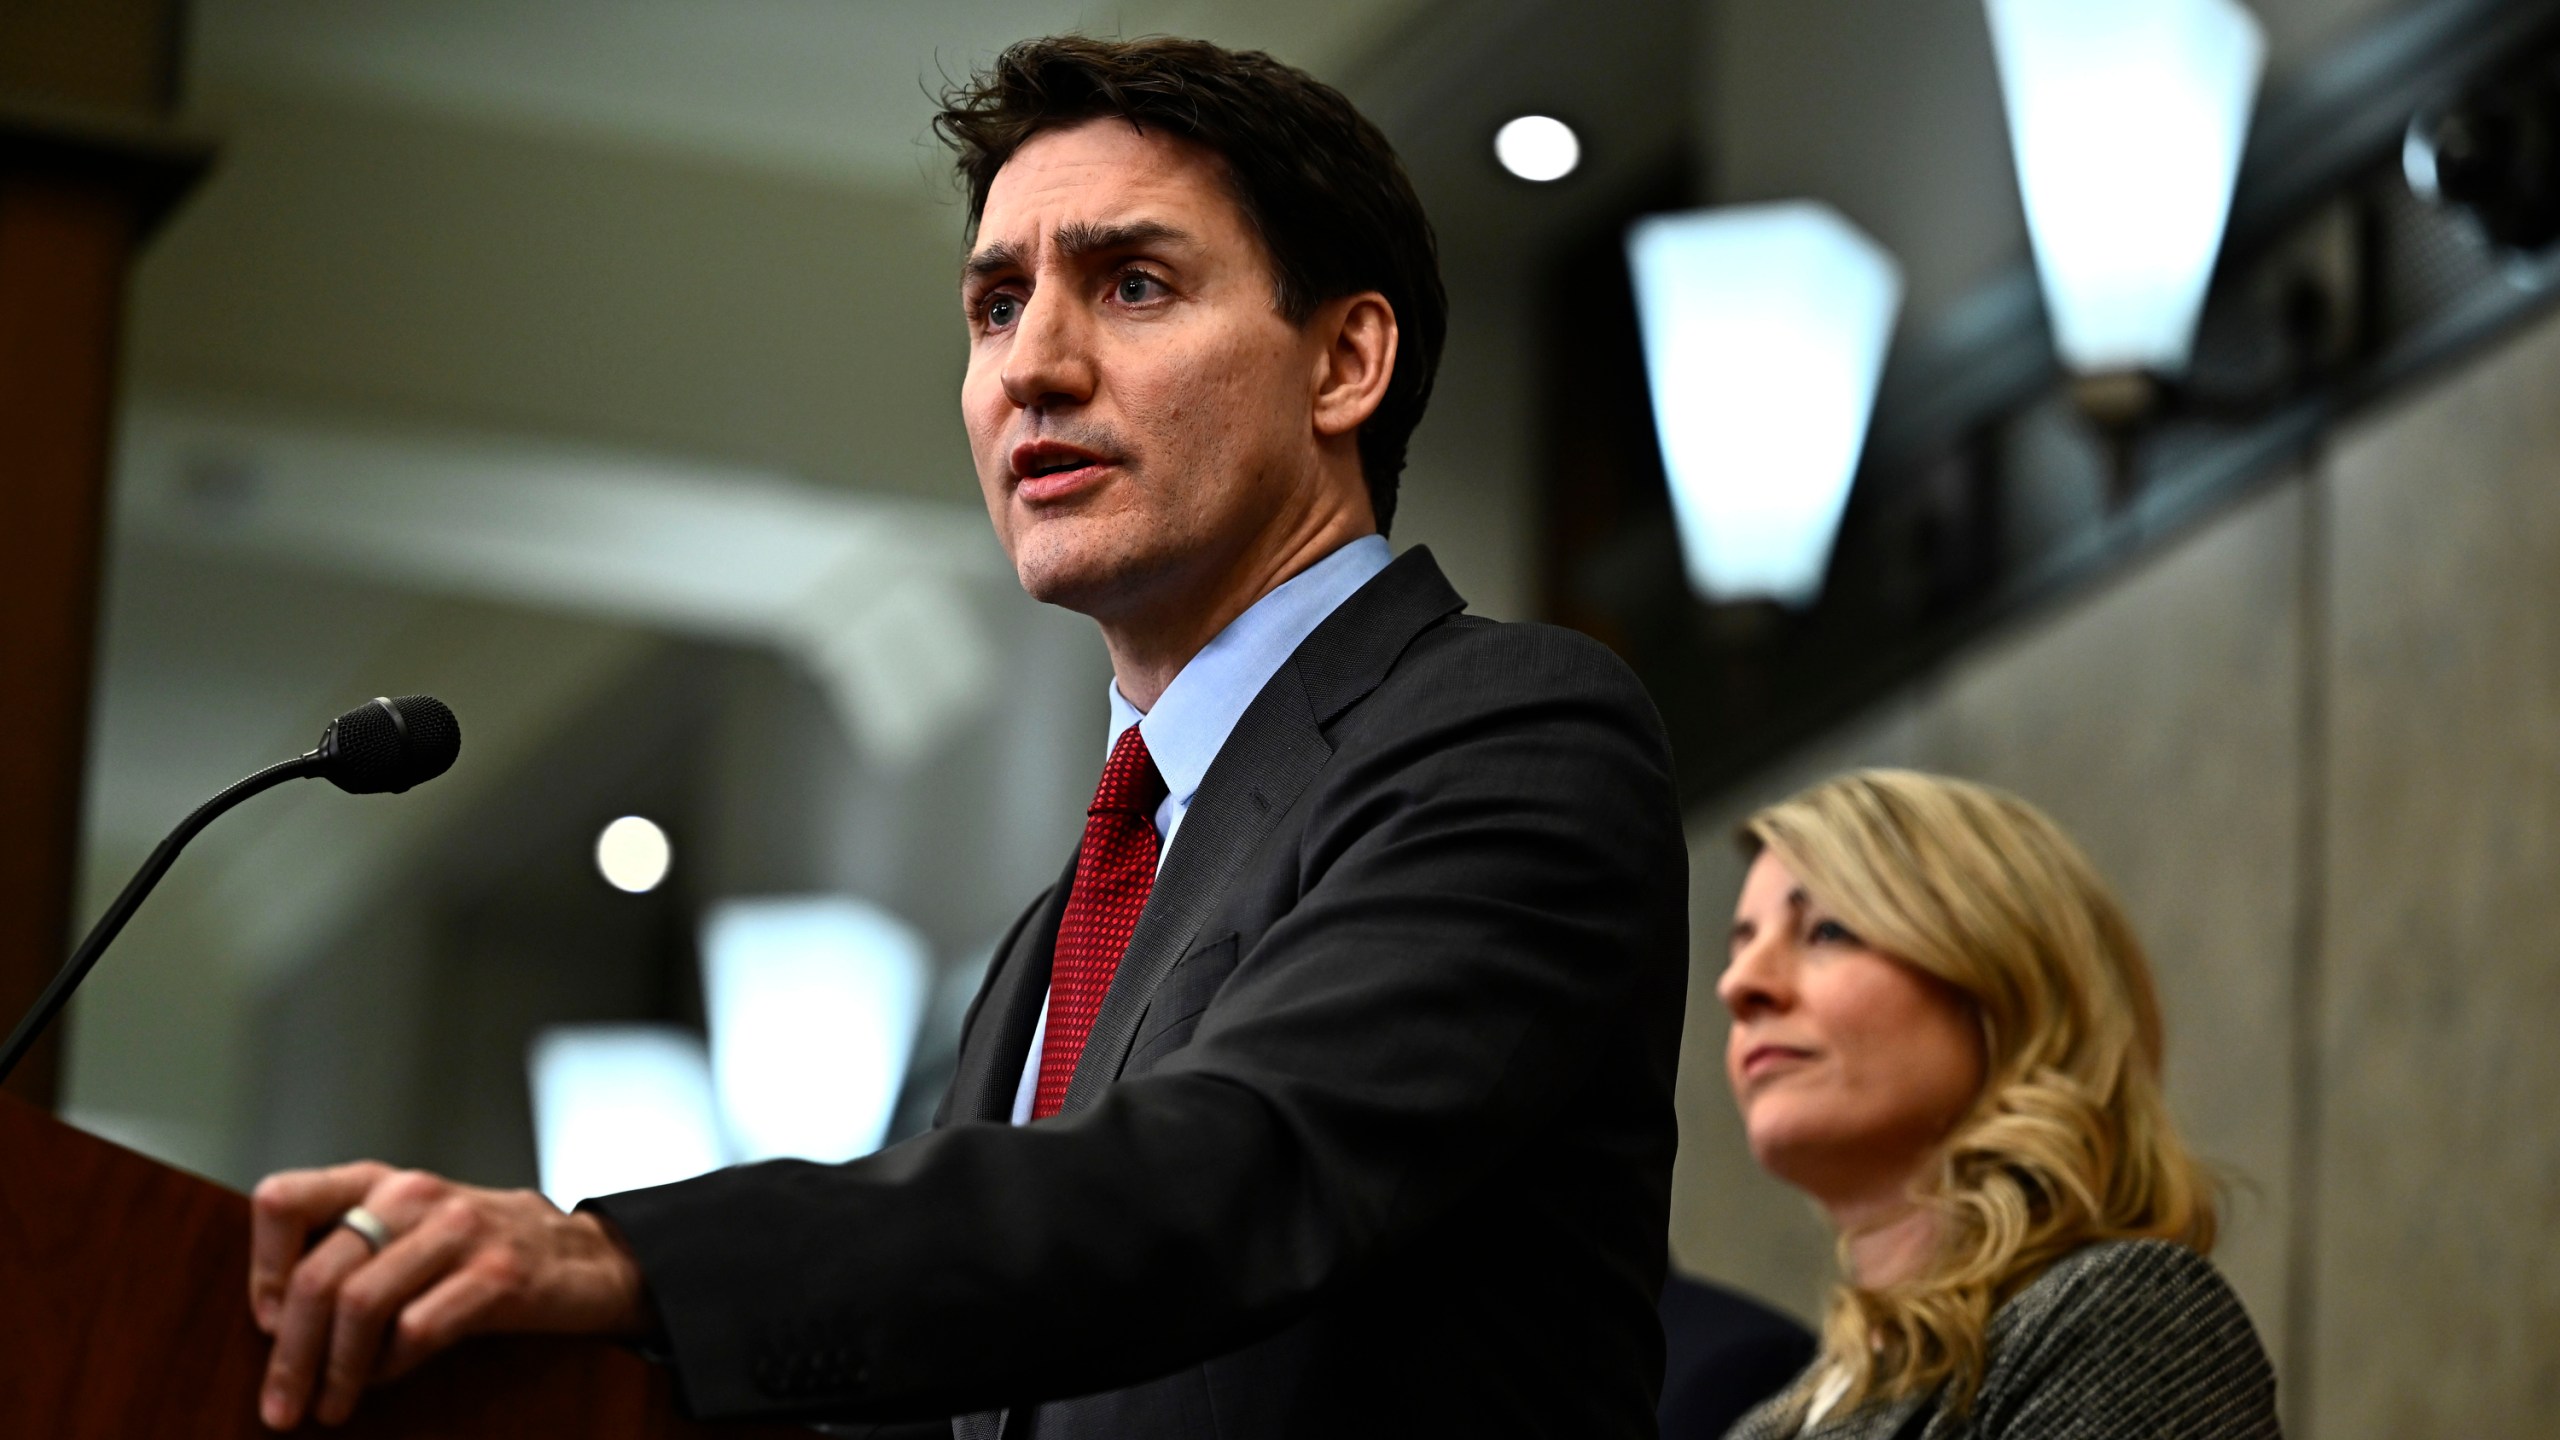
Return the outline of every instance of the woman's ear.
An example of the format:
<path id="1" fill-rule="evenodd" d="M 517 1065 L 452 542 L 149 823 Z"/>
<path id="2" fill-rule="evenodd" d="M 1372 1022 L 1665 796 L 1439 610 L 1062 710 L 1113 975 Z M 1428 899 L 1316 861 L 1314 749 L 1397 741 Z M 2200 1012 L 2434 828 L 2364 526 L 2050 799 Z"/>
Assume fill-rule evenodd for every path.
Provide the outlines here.
<path id="1" fill-rule="evenodd" d="M 1385 296 L 1373 291 L 1328 301 L 1309 322 L 1323 343 L 1318 353 L 1311 419 L 1318 434 L 1328 438 L 1352 434 L 1374 414 L 1392 377 L 1398 346 L 1398 325 Z"/>

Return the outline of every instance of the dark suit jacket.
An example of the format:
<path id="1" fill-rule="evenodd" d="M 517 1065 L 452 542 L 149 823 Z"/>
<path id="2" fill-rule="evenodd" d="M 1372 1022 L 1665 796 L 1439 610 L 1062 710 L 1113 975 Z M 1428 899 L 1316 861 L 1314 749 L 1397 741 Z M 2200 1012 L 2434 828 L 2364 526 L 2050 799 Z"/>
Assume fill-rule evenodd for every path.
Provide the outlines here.
<path id="1" fill-rule="evenodd" d="M 686 1404 L 701 1415 L 879 1419 L 957 1415 L 962 1440 L 1003 1432 L 1043 1440 L 1440 1434 L 1650 1436 L 1663 1355 L 1657 1317 L 1675 1126 L 1671 1095 L 1686 983 L 1685 849 L 1659 720 L 1631 673 L 1599 645 L 1567 631 L 1469 618 L 1426 551 L 1400 557 L 1323 622 L 1250 705 L 1204 778 L 1162 867 L 1057 1117 L 1020 1128 L 1004 1123 L 1046 985 L 1066 880 L 1038 900 L 1006 936 L 970 1016 L 942 1125 L 850 1165 L 772 1162 L 600 1201 L 645 1272 Z"/>
<path id="2" fill-rule="evenodd" d="M 1658 1411 L 1662 1440 L 1721 1440 L 1743 1415 L 1784 1388 L 1812 1362 L 1818 1345 L 1812 1333 L 1791 1318 L 1737 1292 L 1674 1272 L 1666 1280 L 1659 1306 L 1666 1344 L 1666 1369 Z"/>

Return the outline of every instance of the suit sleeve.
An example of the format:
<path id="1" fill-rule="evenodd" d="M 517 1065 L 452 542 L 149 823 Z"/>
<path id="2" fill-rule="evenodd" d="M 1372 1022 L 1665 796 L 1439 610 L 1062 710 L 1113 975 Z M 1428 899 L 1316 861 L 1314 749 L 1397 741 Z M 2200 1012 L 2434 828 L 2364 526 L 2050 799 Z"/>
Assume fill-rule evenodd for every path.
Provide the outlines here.
<path id="1" fill-rule="evenodd" d="M 685 1401 L 702 1416 L 940 1416 L 1133 1384 L 1267 1335 L 1450 1210 L 1499 1163 L 1556 1121 L 1604 1046 L 1627 1043 L 1637 1007 L 1677 1006 L 1686 966 L 1685 854 L 1659 721 L 1630 674 L 1595 644 L 1558 632 L 1503 626 L 1427 665 L 1401 665 L 1384 692 L 1342 718 L 1332 755 L 1296 803 L 1308 807 L 1292 855 L 1251 862 L 1297 888 L 1296 900 L 1239 960 L 1188 1044 L 1152 1072 L 1114 1084 L 1088 1109 L 1025 1127 L 964 1122 L 844 1166 L 773 1162 L 598 1202 L 632 1245 L 657 1299 Z"/>

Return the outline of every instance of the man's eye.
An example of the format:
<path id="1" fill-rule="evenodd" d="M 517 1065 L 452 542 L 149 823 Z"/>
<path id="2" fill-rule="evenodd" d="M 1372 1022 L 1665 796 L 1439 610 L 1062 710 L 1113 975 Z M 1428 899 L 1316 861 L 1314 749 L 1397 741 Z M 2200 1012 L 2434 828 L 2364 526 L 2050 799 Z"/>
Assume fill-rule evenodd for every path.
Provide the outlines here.
<path id="1" fill-rule="evenodd" d="M 1122 274 L 1116 285 L 1117 298 L 1123 303 L 1140 304 L 1156 298 L 1163 284 L 1154 277 L 1143 272 L 1133 272 Z"/>
<path id="2" fill-rule="evenodd" d="M 1019 301 L 1010 295 L 1000 295 L 988 299 L 983 308 L 985 323 L 992 328 L 1002 328 L 1011 325 L 1019 313 Z"/>

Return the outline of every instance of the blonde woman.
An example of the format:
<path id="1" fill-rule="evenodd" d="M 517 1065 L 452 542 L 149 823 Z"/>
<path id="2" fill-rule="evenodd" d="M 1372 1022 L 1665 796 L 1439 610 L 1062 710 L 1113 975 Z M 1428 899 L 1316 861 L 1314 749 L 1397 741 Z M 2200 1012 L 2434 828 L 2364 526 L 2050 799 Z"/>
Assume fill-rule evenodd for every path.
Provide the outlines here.
<path id="1" fill-rule="evenodd" d="M 2075 844 L 2030 805 L 1984 786 L 1910 772 L 1864 771 L 1833 779 L 1751 817 L 1742 838 L 1751 858 L 1718 991 L 1732 1018 L 1726 1066 L 1756 1159 L 1816 1200 L 1836 1228 L 1844 1276 L 1825 1317 L 1821 1352 L 1801 1380 L 1736 1424 L 1731 1440 L 2074 1440 L 2078 1437 L 2277 1437 L 2273 1371 L 2242 1305 L 2206 1257 L 2216 1234 L 2214 1185 L 2177 1136 L 2161 1094 L 2162 1023 L 2146 960 L 2117 903 Z"/>

